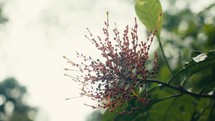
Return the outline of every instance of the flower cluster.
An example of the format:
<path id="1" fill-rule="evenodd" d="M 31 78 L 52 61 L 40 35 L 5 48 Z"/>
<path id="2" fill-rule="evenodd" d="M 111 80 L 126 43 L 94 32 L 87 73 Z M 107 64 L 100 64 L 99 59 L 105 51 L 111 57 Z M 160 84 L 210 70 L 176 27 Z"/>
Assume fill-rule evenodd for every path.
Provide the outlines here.
<path id="1" fill-rule="evenodd" d="M 79 75 L 73 76 L 66 74 L 66 76 L 70 76 L 73 80 L 82 83 L 81 94 L 83 96 L 87 96 L 94 100 L 98 101 L 98 105 L 94 106 L 92 105 L 84 104 L 96 108 L 106 108 L 110 111 L 114 111 L 117 107 L 121 107 L 126 102 L 130 100 L 135 98 L 139 102 L 144 104 L 149 101 L 147 96 L 139 96 L 139 92 L 146 89 L 145 82 L 150 78 L 154 78 L 157 72 L 158 64 L 157 65 L 158 59 L 156 52 L 155 57 L 153 64 L 153 68 L 149 71 L 146 66 L 147 61 L 149 61 L 149 50 L 153 41 L 153 39 L 157 31 L 156 30 L 148 36 L 146 41 L 139 41 L 137 33 L 138 25 L 135 17 L 135 22 L 134 27 L 130 29 L 128 25 L 126 26 L 121 39 L 120 33 L 117 28 L 116 23 L 113 32 L 113 39 L 110 38 L 109 25 L 109 19 L 107 15 L 107 19 L 105 22 L 105 28 L 103 28 L 103 32 L 106 38 L 102 39 L 99 35 L 95 38 L 92 34 L 88 28 L 89 35 L 85 37 L 92 42 L 99 51 L 100 49 L 102 57 L 106 60 L 104 62 L 98 59 L 95 60 L 82 54 L 77 53 L 77 57 L 83 59 L 83 62 L 79 63 L 75 63 L 70 60 L 64 56 L 64 57 L 73 67 L 78 69 L 83 75 Z M 133 107 L 131 110 L 137 109 L 137 107 Z M 64 69 L 67 70 L 72 70 L 70 69 Z M 125 113 L 124 111 L 120 113 Z"/>

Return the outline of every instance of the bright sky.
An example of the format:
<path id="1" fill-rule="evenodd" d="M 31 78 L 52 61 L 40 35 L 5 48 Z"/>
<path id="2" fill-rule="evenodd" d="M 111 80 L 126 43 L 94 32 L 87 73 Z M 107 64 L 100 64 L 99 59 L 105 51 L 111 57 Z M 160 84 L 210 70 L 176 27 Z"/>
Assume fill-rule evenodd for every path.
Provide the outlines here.
<path id="1" fill-rule="evenodd" d="M 28 90 L 30 103 L 41 108 L 43 113 L 40 113 L 37 121 L 83 121 L 92 109 L 83 105 L 83 104 L 88 102 L 85 98 L 81 98 L 65 101 L 65 98 L 78 95 L 79 84 L 75 83 L 69 78 L 63 76 L 64 72 L 64 68 L 69 66 L 61 56 L 65 55 L 70 58 L 75 59 L 76 56 L 75 51 L 77 51 L 91 55 L 96 55 L 95 50 L 91 45 L 91 44 L 84 36 L 87 32 L 86 27 L 92 28 L 91 30 L 97 33 L 96 31 L 100 31 L 104 21 L 106 18 L 106 11 L 110 11 L 110 18 L 112 23 L 117 22 L 123 27 L 127 24 L 132 24 L 135 16 L 134 10 L 131 2 L 123 0 L 109 0 L 108 2 L 105 0 L 9 0 L 11 1 L 6 1 L 3 7 L 3 12 L 9 19 L 8 23 L 0 28 L 0 81 L 8 77 L 13 76 L 24 85 L 26 85 Z"/>
<path id="2" fill-rule="evenodd" d="M 103 22 L 106 18 L 106 11 L 109 11 L 110 15 L 110 20 L 112 23 L 117 22 L 119 28 L 124 28 L 125 24 L 133 25 L 133 21 L 135 16 L 134 8 L 132 0 L 105 0 L 12 0 L 4 1 L 3 12 L 10 20 L 4 25 L 0 27 L 0 81 L 10 76 L 14 77 L 23 84 L 27 86 L 29 94 L 29 102 L 33 105 L 37 106 L 42 109 L 42 113 L 39 114 L 37 121 L 84 121 L 89 113 L 92 109 L 82 105 L 89 101 L 84 98 L 81 98 L 65 101 L 65 97 L 78 96 L 78 84 L 73 82 L 70 78 L 63 76 L 64 72 L 64 68 L 68 66 L 62 56 L 65 55 L 70 58 L 75 60 L 75 50 L 88 55 L 98 56 L 95 50 L 91 45 L 91 43 L 83 37 L 87 32 L 85 27 L 90 27 L 93 33 L 98 33 L 103 25 Z M 5 0 L 0 0 L 1 2 Z"/>

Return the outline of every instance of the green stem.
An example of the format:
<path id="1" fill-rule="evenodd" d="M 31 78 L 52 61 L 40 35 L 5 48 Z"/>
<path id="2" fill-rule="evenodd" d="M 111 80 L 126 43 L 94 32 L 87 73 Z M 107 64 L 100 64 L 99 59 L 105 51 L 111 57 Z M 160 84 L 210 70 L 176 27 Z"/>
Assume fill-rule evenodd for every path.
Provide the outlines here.
<path id="1" fill-rule="evenodd" d="M 162 44 L 159 38 L 158 39 L 159 44 L 161 51 L 162 55 L 167 66 L 171 76 L 172 78 L 173 75 L 172 71 L 166 57 L 164 52 Z"/>

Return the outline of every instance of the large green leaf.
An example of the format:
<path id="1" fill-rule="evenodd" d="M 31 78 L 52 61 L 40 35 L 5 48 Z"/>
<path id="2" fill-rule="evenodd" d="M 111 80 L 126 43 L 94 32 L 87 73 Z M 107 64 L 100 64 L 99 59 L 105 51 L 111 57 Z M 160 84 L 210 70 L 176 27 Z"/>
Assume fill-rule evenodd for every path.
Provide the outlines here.
<path id="1" fill-rule="evenodd" d="M 157 35 L 158 38 L 160 38 L 160 35 L 162 23 L 162 8 L 159 0 L 136 0 L 135 9 L 136 13 L 140 20 L 146 27 L 149 31 L 155 31 L 157 26 L 158 31 L 156 35 Z"/>

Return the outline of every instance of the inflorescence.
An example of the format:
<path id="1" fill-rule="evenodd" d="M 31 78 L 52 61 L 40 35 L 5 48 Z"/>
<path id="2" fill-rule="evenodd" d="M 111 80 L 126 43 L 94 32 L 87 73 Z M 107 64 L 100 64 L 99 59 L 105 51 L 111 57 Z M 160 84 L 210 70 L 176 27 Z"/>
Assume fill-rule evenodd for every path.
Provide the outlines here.
<path id="1" fill-rule="evenodd" d="M 157 73 L 158 64 L 158 58 L 156 52 L 154 54 L 155 58 L 153 62 L 153 67 L 150 71 L 146 68 L 146 64 L 149 60 L 149 50 L 153 41 L 153 39 L 157 32 L 157 28 L 152 34 L 148 35 L 146 42 L 140 41 L 138 37 L 137 32 L 138 27 L 136 17 L 135 19 L 135 23 L 133 28 L 129 29 L 128 25 L 126 26 L 121 39 L 120 33 L 117 28 L 116 23 L 113 32 L 114 36 L 112 40 L 110 37 L 109 26 L 109 19 L 107 13 L 107 20 L 104 22 L 106 27 L 102 29 L 105 36 L 104 40 L 100 36 L 94 37 L 88 28 L 89 35 L 84 36 L 93 43 L 97 49 L 101 51 L 101 55 L 105 58 L 105 63 L 98 59 L 94 60 L 93 58 L 86 56 L 77 52 L 77 57 L 83 59 L 83 62 L 79 63 L 72 62 L 71 60 L 64 56 L 68 63 L 69 63 L 75 68 L 83 74 L 79 75 L 73 76 L 66 74 L 64 75 L 71 77 L 75 81 L 81 83 L 81 96 L 87 96 L 99 103 L 95 106 L 86 104 L 84 104 L 93 108 L 102 108 L 107 109 L 110 111 L 114 111 L 118 107 L 120 107 L 130 100 L 135 98 L 138 102 L 144 104 L 148 103 L 149 99 L 146 95 L 146 90 L 147 86 L 145 86 L 147 79 L 151 78 L 155 78 L 155 74 Z M 145 91 L 145 96 L 140 96 L 139 93 L 141 90 Z M 132 107 L 130 113 L 139 108 L 137 107 Z M 122 114 L 126 111 L 118 113 Z M 73 70 L 71 69 L 64 69 L 67 70 Z"/>

